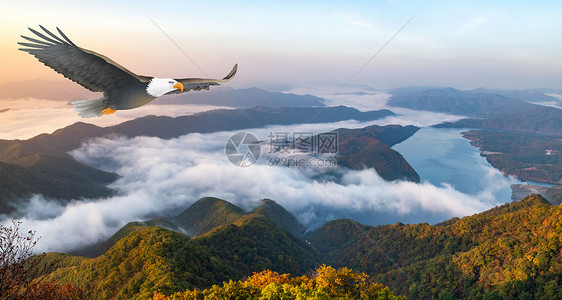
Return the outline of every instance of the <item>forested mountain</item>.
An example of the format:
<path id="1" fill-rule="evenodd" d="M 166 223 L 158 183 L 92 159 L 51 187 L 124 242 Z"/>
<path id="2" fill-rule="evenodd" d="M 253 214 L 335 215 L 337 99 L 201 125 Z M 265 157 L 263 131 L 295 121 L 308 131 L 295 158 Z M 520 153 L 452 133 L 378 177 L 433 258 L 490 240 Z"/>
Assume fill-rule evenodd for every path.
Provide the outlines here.
<path id="1" fill-rule="evenodd" d="M 374 125 L 359 129 L 340 129 L 334 130 L 338 133 L 339 145 L 339 152 L 336 158 L 339 166 L 360 170 L 366 168 L 374 168 L 381 177 L 387 180 L 407 180 L 415 182 L 419 182 L 420 178 L 416 171 L 411 167 L 401 154 L 390 148 L 394 145 L 406 139 L 415 133 L 420 128 L 413 126 L 406 126 L 394 125 L 380 126 Z"/>
<path id="2" fill-rule="evenodd" d="M 485 117 L 497 116 L 497 115 L 524 111 L 533 110 L 541 106 L 510 98 L 501 95 L 490 93 L 481 93 L 470 91 L 463 91 L 451 88 L 415 90 L 409 92 L 400 92 L 390 98 L 388 102 L 390 106 L 402 107 L 412 109 L 447 113 L 459 115 Z"/>
<path id="3" fill-rule="evenodd" d="M 467 91 L 462 91 L 451 88 L 435 89 L 413 88 L 411 89 L 398 89 L 388 101 L 388 105 L 413 109 L 454 114 L 473 117 L 453 122 L 448 122 L 435 127 L 475 128 L 505 130 L 553 135 L 562 135 L 562 110 L 552 107 L 547 107 L 530 103 L 514 98 L 489 92 L 485 90 Z"/>
<path id="4" fill-rule="evenodd" d="M 562 139 L 556 136 L 551 136 L 527 134 L 514 132 L 509 132 L 482 130 L 475 130 L 462 133 L 464 137 L 470 140 L 472 145 L 478 147 L 491 165 L 506 174 L 512 175 L 524 180 L 530 180 L 550 183 L 555 184 L 562 184 Z"/>
<path id="5" fill-rule="evenodd" d="M 562 136 L 562 110 L 554 107 L 538 107 L 536 109 L 501 115 L 484 119 L 474 119 L 472 118 L 464 119 L 454 122 L 448 122 L 436 125 L 434 127 L 447 128 L 474 128 L 498 130 L 518 131 L 519 132 L 540 134 Z"/>
<path id="6" fill-rule="evenodd" d="M 198 200 L 184 211 L 172 219 L 175 225 L 186 231 L 190 236 L 198 236 L 206 233 L 218 227 L 232 224 L 251 217 L 260 216 L 266 217 L 281 227 L 297 236 L 301 235 L 306 231 L 306 227 L 299 222 L 295 217 L 274 201 L 269 199 L 264 199 L 260 201 L 260 205 L 251 211 L 247 213 L 240 208 L 224 200 L 212 197 L 206 197 Z"/>
<path id="7" fill-rule="evenodd" d="M 47 276 L 46 280 L 62 283 L 69 283 L 87 291 L 94 298 L 146 299 L 157 291 L 165 294 L 169 294 L 195 288 L 206 288 L 230 279 L 238 280 L 263 270 L 268 269 L 278 272 L 299 275 L 320 266 L 317 254 L 309 245 L 278 225 L 271 219 L 257 213 L 247 213 L 238 219 L 215 228 L 210 232 L 195 238 L 157 226 L 151 226 L 154 222 L 141 223 L 137 222 L 129 224 L 110 239 L 107 244 L 112 246 L 103 254 L 96 258 L 81 258 L 60 254 L 49 254 L 51 260 L 59 260 L 60 268 Z M 217 212 L 214 208 L 221 210 L 221 206 L 210 206 L 210 213 Z M 204 218 L 201 222 L 208 222 L 210 218 Z"/>
<path id="8" fill-rule="evenodd" d="M 530 298 L 557 299 L 562 296 L 562 288 L 559 284 L 562 273 L 562 245 L 560 238 L 562 231 L 562 211 L 559 206 L 554 206 L 538 195 L 532 195 L 517 202 L 500 206 L 479 214 L 461 219 L 455 218 L 436 225 L 422 224 L 405 225 L 400 223 L 374 227 L 358 224 L 351 220 L 338 220 L 330 222 L 306 236 L 312 246 L 322 254 L 322 261 L 333 266 L 346 266 L 367 273 L 399 294 L 407 295 L 412 299 L 429 298 L 462 299 L 466 298 L 485 299 L 501 298 L 505 299 Z"/>
<path id="9" fill-rule="evenodd" d="M 27 160 L 27 166 L 0 162 L 0 214 L 8 214 L 14 212 L 18 206 L 17 199 L 27 198 L 35 194 L 40 194 L 51 200 L 63 202 L 84 197 L 94 198 L 99 197 L 106 197 L 111 195 L 115 192 L 105 186 L 118 178 L 116 174 L 106 172 L 81 164 L 70 158 L 40 154 L 36 154 L 32 158 Z"/>
<path id="10" fill-rule="evenodd" d="M 79 148 L 88 139 L 113 134 L 125 135 L 129 137 L 142 136 L 154 136 L 162 138 L 174 138 L 185 134 L 197 132 L 206 133 L 224 130 L 233 130 L 277 124 L 284 125 L 310 122 L 314 123 L 331 122 L 353 119 L 363 121 L 373 120 L 394 114 L 387 110 L 363 112 L 347 107 L 339 106 L 322 108 L 272 108 L 260 107 L 251 109 L 217 110 L 192 115 L 173 118 L 167 117 L 147 116 L 109 127 L 101 127 L 79 122 L 56 131 L 51 134 L 42 134 L 27 140 L 0 140 L 0 160 L 3 172 L 14 172 L 15 175 L 1 183 L 3 188 L 0 192 L 0 214 L 14 211 L 7 202 L 17 201 L 22 197 L 37 193 L 50 197 L 65 199 L 79 199 L 85 197 L 101 197 L 110 195 L 112 191 L 104 186 L 119 178 L 116 174 L 101 171 L 78 162 L 66 152 Z M 311 119 L 311 115 L 316 115 L 316 119 Z M 25 168 L 17 168 L 14 164 Z M 54 190 L 56 186 L 61 187 Z M 74 188 L 69 188 L 74 184 Z"/>
<path id="11" fill-rule="evenodd" d="M 562 212 L 560 207 L 551 205 L 539 195 L 532 195 L 519 201 L 496 207 L 482 213 L 460 219 L 454 218 L 435 225 L 426 224 L 366 226 L 351 220 L 334 220 L 299 239 L 266 216 L 248 213 L 231 222 L 227 222 L 200 236 L 192 238 L 177 232 L 144 223 L 131 224 L 113 238 L 114 244 L 106 253 L 95 259 L 79 258 L 61 254 L 48 254 L 49 259 L 59 258 L 60 268 L 47 276 L 47 280 L 75 285 L 88 291 L 95 297 L 108 297 L 145 299 L 158 290 L 163 297 L 179 292 L 183 296 L 195 293 L 228 292 L 253 293 L 263 292 L 270 283 L 289 284 L 287 275 L 282 283 L 279 275 L 267 271 L 248 281 L 232 282 L 194 293 L 193 288 L 204 289 L 228 279 L 242 280 L 253 273 L 268 269 L 281 273 L 304 274 L 314 269 L 321 270 L 315 276 L 328 272 L 337 278 L 336 270 L 320 266 L 324 263 L 337 268 L 346 267 L 365 273 L 373 280 L 389 286 L 392 292 L 413 299 L 506 299 L 529 298 L 556 299 L 562 296 L 562 288 L 559 284 L 562 273 Z M 212 198 L 202 201 L 210 211 L 222 210 L 232 204 Z M 253 286 L 258 278 L 264 285 Z M 241 211 L 231 206 L 231 210 L 237 214 Z M 210 222 L 206 216 L 200 222 Z M 351 276 L 351 271 L 341 271 Z"/>

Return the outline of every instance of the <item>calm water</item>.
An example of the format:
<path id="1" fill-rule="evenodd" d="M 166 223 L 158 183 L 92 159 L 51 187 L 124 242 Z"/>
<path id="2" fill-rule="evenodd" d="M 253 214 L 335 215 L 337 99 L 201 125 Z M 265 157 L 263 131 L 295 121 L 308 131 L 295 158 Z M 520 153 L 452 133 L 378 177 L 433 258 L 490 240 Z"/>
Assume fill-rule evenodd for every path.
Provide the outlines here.
<path id="1" fill-rule="evenodd" d="M 448 184 L 457 190 L 466 194 L 475 195 L 486 193 L 493 193 L 495 199 L 502 202 L 508 202 L 511 198 L 510 184 L 520 182 L 502 175 L 493 168 L 480 153 L 478 148 L 471 146 L 468 140 L 463 138 L 460 133 L 467 129 L 450 129 L 422 128 L 414 135 L 405 141 L 393 147 L 396 151 L 400 152 L 418 173 L 422 182 L 429 182 L 437 186 Z"/>

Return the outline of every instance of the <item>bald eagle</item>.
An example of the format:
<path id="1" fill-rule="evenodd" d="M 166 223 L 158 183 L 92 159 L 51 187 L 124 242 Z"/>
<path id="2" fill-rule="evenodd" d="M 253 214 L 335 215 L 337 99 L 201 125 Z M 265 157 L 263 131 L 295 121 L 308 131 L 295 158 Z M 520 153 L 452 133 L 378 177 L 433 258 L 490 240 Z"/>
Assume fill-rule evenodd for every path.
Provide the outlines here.
<path id="1" fill-rule="evenodd" d="M 25 48 L 18 48 L 34 56 L 41 62 L 67 78 L 94 92 L 103 92 L 103 97 L 96 99 L 76 101 L 70 102 L 81 118 L 88 118 L 111 114 L 119 110 L 125 110 L 140 107 L 165 94 L 180 93 L 192 90 L 208 90 L 209 86 L 228 81 L 237 73 L 237 63 L 228 75 L 222 79 L 188 78 L 181 79 L 161 78 L 137 75 L 105 56 L 77 46 L 57 27 L 60 38 L 39 24 L 45 34 L 31 28 L 27 28 L 38 38 L 31 38 L 23 35 L 20 37 L 32 43 L 22 42 L 17 43 Z"/>

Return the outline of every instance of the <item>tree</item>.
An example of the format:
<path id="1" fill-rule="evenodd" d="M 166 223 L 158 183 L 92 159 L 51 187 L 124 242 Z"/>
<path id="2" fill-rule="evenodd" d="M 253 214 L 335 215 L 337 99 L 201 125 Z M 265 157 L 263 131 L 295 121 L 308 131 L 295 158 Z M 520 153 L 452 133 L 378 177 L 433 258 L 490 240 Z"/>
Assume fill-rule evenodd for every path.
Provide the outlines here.
<path id="1" fill-rule="evenodd" d="M 6 226 L 0 225 L 0 300 L 12 296 L 28 289 L 38 271 L 38 263 L 37 259 L 32 259 L 33 249 L 39 239 L 35 237 L 35 232 L 30 230 L 25 234 L 20 232 L 20 228 L 21 222 L 13 222 L 13 226 Z"/>
<path id="2" fill-rule="evenodd" d="M 83 291 L 71 285 L 59 285 L 42 280 L 42 275 L 53 271 L 58 261 L 54 260 L 47 261 L 44 254 L 36 256 L 33 255 L 33 249 L 39 240 L 36 236 L 36 232 L 31 230 L 26 233 L 21 233 L 20 228 L 21 222 L 12 221 L 12 226 L 6 226 L 0 225 L 0 299 L 81 299 L 84 295 Z"/>

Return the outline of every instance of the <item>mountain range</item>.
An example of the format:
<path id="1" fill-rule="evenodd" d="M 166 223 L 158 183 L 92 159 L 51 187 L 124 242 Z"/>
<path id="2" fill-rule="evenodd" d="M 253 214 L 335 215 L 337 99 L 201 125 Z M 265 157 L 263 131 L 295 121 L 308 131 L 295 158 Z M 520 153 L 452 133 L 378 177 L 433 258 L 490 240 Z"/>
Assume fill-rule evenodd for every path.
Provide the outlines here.
<path id="1" fill-rule="evenodd" d="M 505 130 L 543 134 L 562 135 L 562 110 L 557 108 L 538 105 L 502 95 L 486 93 L 479 91 L 462 91 L 451 88 L 435 89 L 406 89 L 398 90 L 396 94 L 392 96 L 388 102 L 390 106 L 402 107 L 412 109 L 448 113 L 472 117 L 453 122 L 449 122 L 437 125 L 434 127 L 452 128 L 475 128 Z M 507 95 L 512 95 L 512 93 L 503 93 Z"/>
<path id="2" fill-rule="evenodd" d="M 84 197 L 107 196 L 114 192 L 104 186 L 119 178 L 116 174 L 101 171 L 76 161 L 68 152 L 78 148 L 89 139 L 114 134 L 130 137 L 141 136 L 153 136 L 163 138 L 173 138 L 193 132 L 206 133 L 220 131 L 262 127 L 268 125 L 286 125 L 307 122 L 311 123 L 334 122 L 352 119 L 363 121 L 367 121 L 393 115 L 392 111 L 384 110 L 363 112 L 348 107 L 339 106 L 320 108 L 272 108 L 260 107 L 249 109 L 217 110 L 173 118 L 169 117 L 146 116 L 109 127 L 101 127 L 79 122 L 58 130 L 50 134 L 42 134 L 27 140 L 0 140 L 0 160 L 3 172 L 7 173 L 22 174 L 3 181 L 0 196 L 0 215 L 13 212 L 13 202 L 23 197 L 36 193 L 63 199 L 79 199 Z M 314 120 L 310 119 L 313 114 L 317 116 Z M 73 189 L 67 188 L 75 184 Z M 61 188 L 55 190 L 55 185 Z"/>
<path id="3" fill-rule="evenodd" d="M 436 225 L 422 224 L 407 225 L 400 223 L 375 227 L 361 225 L 352 220 L 335 220 L 304 237 L 311 241 L 311 246 L 321 253 L 322 261 L 335 267 L 344 265 L 367 273 L 383 284 L 387 284 L 395 293 L 406 295 L 412 299 L 514 299 L 529 298 L 556 299 L 562 295 L 562 288 L 558 286 L 561 273 L 562 259 L 560 255 L 562 248 L 558 237 L 562 228 L 560 207 L 551 205 L 539 195 L 531 195 L 517 202 L 506 204 L 478 214 L 460 219 L 454 218 Z"/>
<path id="4" fill-rule="evenodd" d="M 388 104 L 390 106 L 402 107 L 417 110 L 422 110 L 447 113 L 470 116 L 485 117 L 495 116 L 502 114 L 518 112 L 535 109 L 542 106 L 535 105 L 524 101 L 517 100 L 496 94 L 463 91 L 452 88 L 443 88 L 441 89 L 430 89 L 395 95 L 389 99 Z"/>
<path id="5" fill-rule="evenodd" d="M 177 105 L 190 104 L 209 105 L 230 107 L 243 108 L 250 108 L 258 106 L 271 107 L 320 107 L 325 105 L 326 100 L 312 95 L 297 95 L 289 93 L 271 92 L 261 89 L 255 88 L 235 89 L 229 88 L 219 87 L 209 91 L 195 91 L 188 93 L 176 95 L 166 95 L 154 103 L 157 104 L 179 104 Z"/>
<path id="6" fill-rule="evenodd" d="M 111 247 L 102 255 L 93 259 L 54 253 L 48 254 L 49 259 L 58 259 L 59 268 L 46 276 L 47 280 L 74 284 L 83 288 L 95 297 L 114 298 L 145 299 L 158 290 L 165 296 L 186 289 L 203 288 L 231 279 L 237 280 L 264 269 L 298 275 L 314 269 L 323 263 L 337 267 L 346 266 L 367 274 L 378 282 L 388 285 L 393 292 L 411 299 L 506 298 L 519 298 L 524 297 L 554 299 L 562 294 L 558 282 L 562 267 L 561 251 L 562 215 L 559 207 L 551 205 L 539 195 L 531 195 L 517 202 L 506 204 L 469 217 L 451 219 L 435 225 L 423 224 L 397 224 L 371 227 L 346 219 L 331 221 L 314 231 L 297 236 L 287 229 L 301 228 L 289 213 L 271 200 L 266 200 L 249 213 L 225 201 L 214 198 L 204 198 L 170 221 L 178 227 L 175 231 L 148 223 L 132 223 L 124 227 L 126 232 L 118 232 L 111 240 Z M 190 237 L 180 232 L 182 220 L 191 228 L 213 228 L 197 236 Z M 275 217 L 270 217 L 271 213 L 260 213 L 269 209 Z"/>
<path id="7" fill-rule="evenodd" d="M 96 258 L 85 258 L 50 252 L 48 260 L 57 260 L 60 268 L 48 275 L 46 280 L 71 283 L 86 289 L 93 298 L 110 298 L 145 299 L 157 291 L 167 294 L 193 288 L 204 288 L 231 279 L 240 279 L 268 268 L 282 273 L 303 274 L 319 265 L 317 253 L 306 243 L 288 230 L 301 234 L 304 228 L 295 218 L 282 207 L 270 200 L 263 200 L 260 205 L 248 213 L 226 201 L 211 197 L 200 199 L 184 212 L 168 221 L 159 220 L 129 223 L 104 243 L 106 251 Z M 177 226 L 176 231 L 152 225 L 169 221 Z M 177 231 L 192 231 L 203 227 L 207 231 L 198 231 L 199 235 L 190 237 Z"/>

